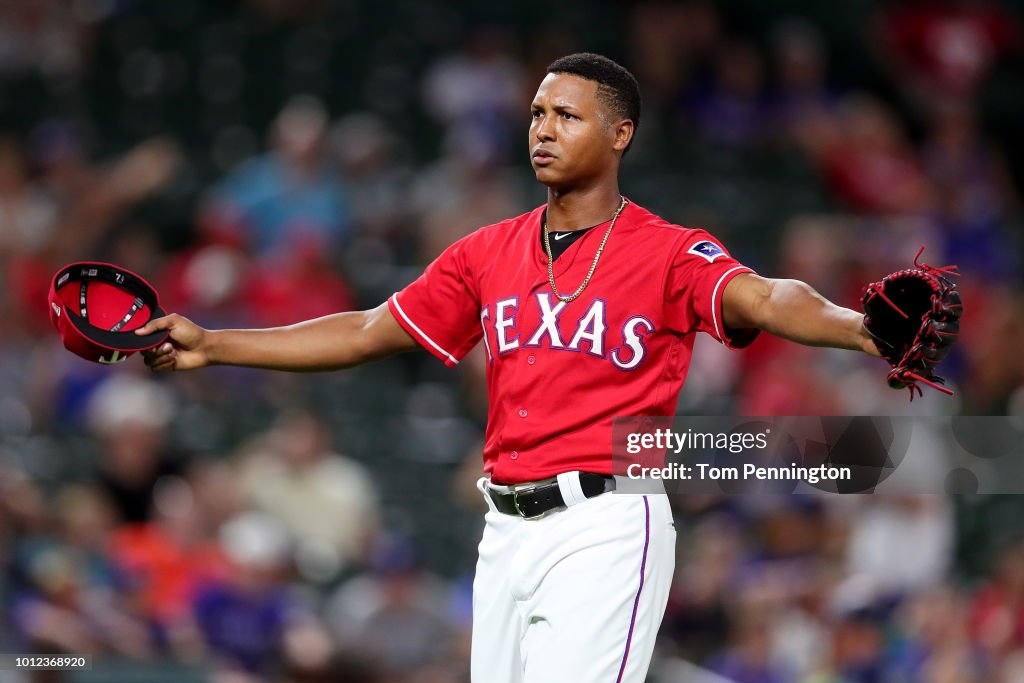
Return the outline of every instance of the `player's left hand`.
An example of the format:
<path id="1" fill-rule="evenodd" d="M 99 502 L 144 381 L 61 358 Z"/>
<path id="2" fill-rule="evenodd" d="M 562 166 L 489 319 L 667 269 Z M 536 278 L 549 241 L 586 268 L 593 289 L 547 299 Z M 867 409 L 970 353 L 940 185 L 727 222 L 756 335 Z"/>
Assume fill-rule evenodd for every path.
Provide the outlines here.
<path id="1" fill-rule="evenodd" d="M 897 389 L 909 387 L 912 401 L 915 392 L 923 393 L 917 383 L 922 383 L 952 396 L 952 391 L 942 386 L 944 379 L 934 374 L 934 369 L 948 354 L 958 335 L 962 306 L 960 295 L 950 276 L 957 276 L 956 265 L 939 268 L 917 262 L 923 250 L 923 245 L 914 258 L 914 267 L 893 273 L 867 287 L 862 300 L 865 313 L 863 326 L 874 342 L 880 356 L 885 358 L 892 367 L 887 379 L 890 386 Z"/>
<path id="2" fill-rule="evenodd" d="M 874 357 L 881 358 L 882 355 L 877 344 L 865 325 L 868 316 L 863 316 L 860 330 L 861 334 L 860 340 L 861 344 L 860 350 Z"/>

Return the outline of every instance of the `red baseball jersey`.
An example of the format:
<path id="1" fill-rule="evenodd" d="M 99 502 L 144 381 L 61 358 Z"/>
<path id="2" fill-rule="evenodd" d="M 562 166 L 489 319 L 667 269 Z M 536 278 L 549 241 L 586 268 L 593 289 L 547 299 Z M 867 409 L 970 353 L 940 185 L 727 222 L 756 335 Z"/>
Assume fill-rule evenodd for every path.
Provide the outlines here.
<path id="1" fill-rule="evenodd" d="M 690 363 L 695 334 L 702 330 L 733 349 L 748 345 L 756 335 L 756 330 L 727 330 L 722 323 L 722 295 L 731 278 L 752 270 L 736 261 L 708 232 L 673 225 L 630 201 L 616 222 L 592 279 L 580 297 L 567 304 L 555 298 L 548 280 L 547 257 L 539 239 L 544 208 L 478 230 L 450 246 L 419 278 L 387 301 L 394 318 L 425 348 L 452 368 L 482 339 L 486 350 L 489 403 L 483 466 L 495 482 L 514 483 L 542 479 L 575 469 L 611 475 L 612 419 L 617 416 L 672 416 Z M 554 261 L 555 282 L 562 296 L 575 291 L 584 279 L 607 227 L 606 223 L 587 232 Z"/>

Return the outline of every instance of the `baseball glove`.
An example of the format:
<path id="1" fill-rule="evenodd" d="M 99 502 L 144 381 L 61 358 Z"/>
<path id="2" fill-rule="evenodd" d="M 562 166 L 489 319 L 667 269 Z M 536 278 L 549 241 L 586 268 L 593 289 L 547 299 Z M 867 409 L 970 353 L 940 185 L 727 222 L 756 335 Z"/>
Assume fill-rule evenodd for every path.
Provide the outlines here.
<path id="1" fill-rule="evenodd" d="M 942 386 L 944 379 L 934 374 L 934 369 L 947 355 L 958 334 L 962 307 L 961 298 L 950 276 L 958 276 L 957 266 L 936 267 L 917 262 L 925 246 L 921 246 L 914 260 L 914 267 L 894 272 L 867 287 L 862 300 L 864 312 L 863 326 L 873 339 L 881 355 L 893 367 L 887 377 L 889 386 L 896 389 L 909 388 L 912 401 L 916 390 L 919 396 L 923 392 L 917 383 L 923 383 L 949 395 L 954 393 Z"/>

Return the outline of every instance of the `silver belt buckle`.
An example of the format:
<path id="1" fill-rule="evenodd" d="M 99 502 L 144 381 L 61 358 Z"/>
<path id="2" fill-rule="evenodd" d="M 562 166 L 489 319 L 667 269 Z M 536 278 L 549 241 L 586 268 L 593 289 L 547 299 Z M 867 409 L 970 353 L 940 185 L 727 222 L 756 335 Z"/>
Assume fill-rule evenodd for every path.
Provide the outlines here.
<path id="1" fill-rule="evenodd" d="M 518 495 L 521 493 L 529 493 L 535 491 L 539 486 L 549 484 L 558 480 L 554 478 L 550 478 L 545 480 L 530 483 L 521 487 L 517 486 L 512 486 L 512 492 L 514 507 L 517 513 L 525 520 L 533 520 L 543 518 L 548 514 L 558 509 L 557 507 L 547 511 L 534 515 L 526 515 L 519 504 Z"/>

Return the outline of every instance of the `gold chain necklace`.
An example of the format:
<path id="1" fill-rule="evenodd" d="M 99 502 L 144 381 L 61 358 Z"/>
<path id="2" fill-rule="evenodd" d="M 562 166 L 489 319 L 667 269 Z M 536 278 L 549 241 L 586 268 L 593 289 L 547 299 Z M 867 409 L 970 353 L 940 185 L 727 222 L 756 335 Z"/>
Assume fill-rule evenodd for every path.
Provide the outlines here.
<path id="1" fill-rule="evenodd" d="M 559 293 L 555 283 L 553 269 L 553 257 L 550 242 L 548 227 L 545 213 L 543 225 L 544 244 L 548 259 L 548 275 L 549 283 L 555 296 L 561 301 L 567 303 L 571 302 L 580 296 L 590 281 L 596 269 L 598 262 L 615 223 L 627 204 L 627 200 L 621 196 L 621 202 L 613 217 L 598 248 L 588 273 L 579 287 L 572 295 L 564 296 Z"/>

